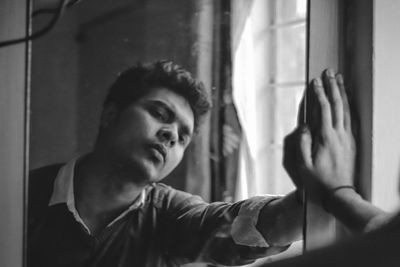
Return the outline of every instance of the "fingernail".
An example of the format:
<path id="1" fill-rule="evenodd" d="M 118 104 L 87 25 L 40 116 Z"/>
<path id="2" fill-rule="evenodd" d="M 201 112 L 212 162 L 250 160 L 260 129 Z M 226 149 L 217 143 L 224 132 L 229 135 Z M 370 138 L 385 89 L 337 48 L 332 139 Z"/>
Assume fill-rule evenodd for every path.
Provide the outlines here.
<path id="1" fill-rule="evenodd" d="M 328 77 L 333 78 L 335 77 L 335 74 L 333 70 L 331 69 L 327 69 L 326 73 Z"/>
<path id="2" fill-rule="evenodd" d="M 338 83 L 343 84 L 344 83 L 343 76 L 341 74 L 337 74 L 336 78 L 338 82 Z"/>
<path id="3" fill-rule="evenodd" d="M 322 86 L 322 82 L 320 78 L 315 78 L 313 81 L 314 86 Z"/>

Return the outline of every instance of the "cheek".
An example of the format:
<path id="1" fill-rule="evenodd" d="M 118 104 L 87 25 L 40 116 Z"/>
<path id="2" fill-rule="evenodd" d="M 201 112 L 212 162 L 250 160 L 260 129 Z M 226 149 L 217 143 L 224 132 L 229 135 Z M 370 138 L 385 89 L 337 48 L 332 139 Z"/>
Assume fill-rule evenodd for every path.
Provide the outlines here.
<path id="1" fill-rule="evenodd" d="M 126 120 L 120 123 L 119 132 L 121 136 L 121 138 L 125 140 L 126 141 L 130 140 L 131 141 L 135 141 L 135 139 L 140 140 L 143 138 L 148 138 L 154 136 L 156 132 L 157 128 L 156 129 L 156 124 L 151 122 L 150 120 L 145 118 L 146 117 L 140 117 L 134 120 Z"/>
<path id="2" fill-rule="evenodd" d="M 184 150 L 180 149 L 177 149 L 177 151 L 174 151 L 172 154 L 171 152 L 169 158 L 168 163 L 165 169 L 166 171 L 170 172 L 174 169 L 175 169 L 178 164 L 182 161 Z"/>

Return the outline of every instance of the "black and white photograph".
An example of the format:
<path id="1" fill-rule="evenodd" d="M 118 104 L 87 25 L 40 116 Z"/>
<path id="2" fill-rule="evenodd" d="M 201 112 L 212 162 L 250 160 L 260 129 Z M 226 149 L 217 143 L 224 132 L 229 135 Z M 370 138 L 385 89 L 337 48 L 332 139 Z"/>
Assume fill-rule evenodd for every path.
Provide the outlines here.
<path id="1" fill-rule="evenodd" d="M 392 0 L 47 0 L 0 0 L 0 267 L 210 267 L 214 266 L 283 267 L 400 267 L 400 255 L 396 248 L 400 240 L 400 107 L 400 66 L 400 1 Z"/>

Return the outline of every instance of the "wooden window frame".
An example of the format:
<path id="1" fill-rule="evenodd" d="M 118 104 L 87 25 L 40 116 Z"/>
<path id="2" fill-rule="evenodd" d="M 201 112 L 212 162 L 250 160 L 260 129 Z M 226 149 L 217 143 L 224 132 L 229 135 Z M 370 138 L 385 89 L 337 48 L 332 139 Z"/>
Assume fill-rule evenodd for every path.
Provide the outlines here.
<path id="1" fill-rule="evenodd" d="M 0 105 L 1 109 L 0 116 L 1 131 L 0 146 L 0 209 L 2 213 L 0 224 L 0 266 L 26 266 L 25 248 L 26 244 L 27 182 L 28 161 L 29 101 L 29 92 L 30 44 L 26 42 L 0 48 Z M 0 41 L 4 41 L 27 36 L 30 29 L 30 21 L 28 17 L 31 2 L 27 0 L 1 0 L 0 5 Z"/>
<path id="2" fill-rule="evenodd" d="M 375 205 L 389 212 L 397 210 L 399 203 L 399 190 L 400 128 L 396 122 L 396 115 L 400 109 L 396 99 L 400 99 L 400 94 L 396 80 L 399 75 L 400 54 L 397 47 L 400 40 L 400 34 L 397 29 L 398 16 L 396 12 L 400 7 L 400 3 L 395 0 L 380 1 L 376 0 L 309 0 L 309 61 L 308 76 L 309 80 L 320 75 L 322 70 L 328 67 L 334 68 L 344 74 L 353 110 L 354 133 L 356 137 L 358 154 L 356 179 L 355 184 L 359 193 L 367 200 L 371 201 Z M 333 217 L 328 214 L 318 205 L 308 202 L 305 238 L 305 246 L 307 250 L 327 245 L 343 237 L 343 232 Z"/>

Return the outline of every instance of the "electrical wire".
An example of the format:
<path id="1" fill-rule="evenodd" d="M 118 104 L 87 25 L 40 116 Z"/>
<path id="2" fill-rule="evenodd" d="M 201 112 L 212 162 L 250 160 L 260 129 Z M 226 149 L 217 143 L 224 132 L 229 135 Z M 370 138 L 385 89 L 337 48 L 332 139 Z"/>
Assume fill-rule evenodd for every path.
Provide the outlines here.
<path id="1" fill-rule="evenodd" d="M 52 9 L 52 13 L 55 13 L 50 22 L 44 27 L 40 30 L 36 32 L 31 35 L 24 37 L 0 42 L 0 48 L 12 45 L 29 41 L 37 38 L 42 36 L 47 33 L 54 27 L 61 17 L 64 11 L 68 4 L 67 5 L 68 0 L 60 0 L 60 3 L 58 7 L 54 9 Z M 44 12 L 49 13 L 51 9 L 44 9 L 40 12 Z M 74 4 L 80 0 L 76 1 L 73 1 L 72 4 Z"/>
<path id="2" fill-rule="evenodd" d="M 31 16 L 33 18 L 39 15 L 46 14 L 52 14 L 56 13 L 58 9 L 56 8 L 49 8 L 47 9 L 40 9 L 33 12 Z"/>
<path id="3" fill-rule="evenodd" d="M 57 12 L 58 8 L 42 8 L 44 9 L 39 9 L 33 12 L 31 16 L 33 18 L 39 15 L 46 14 L 52 14 Z M 67 8 L 68 8 L 76 4 L 82 0 L 71 0 L 64 6 Z"/>

